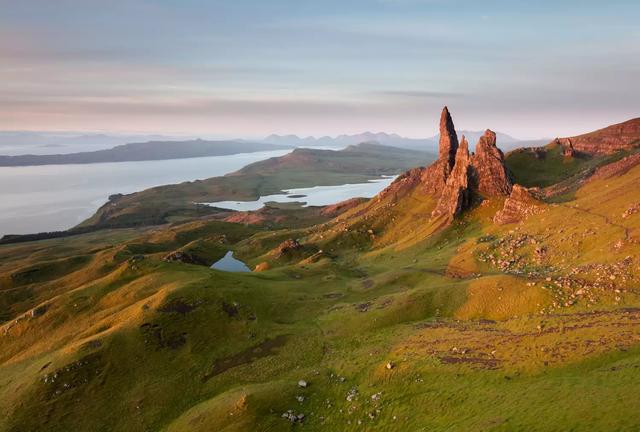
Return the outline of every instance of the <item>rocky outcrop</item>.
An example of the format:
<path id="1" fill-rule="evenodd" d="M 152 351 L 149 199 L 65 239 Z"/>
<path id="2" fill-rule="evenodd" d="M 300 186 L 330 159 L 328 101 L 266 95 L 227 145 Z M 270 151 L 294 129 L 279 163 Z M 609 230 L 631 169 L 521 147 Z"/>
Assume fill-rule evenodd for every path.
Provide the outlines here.
<path id="1" fill-rule="evenodd" d="M 476 146 L 476 151 L 472 158 L 471 162 L 473 166 L 473 178 L 474 188 L 482 195 L 486 197 L 501 196 L 505 196 L 511 194 L 512 184 L 511 179 L 504 162 L 504 154 L 496 145 L 496 134 L 490 130 L 486 130 Z"/>
<path id="2" fill-rule="evenodd" d="M 442 111 L 440 121 L 439 130 L 440 128 L 439 147 L 439 155 L 438 160 L 447 162 L 450 170 L 453 169 L 458 147 L 458 141 L 457 136 L 452 118 L 448 110 L 448 107 L 445 106 Z"/>
<path id="3" fill-rule="evenodd" d="M 482 197 L 507 196 L 511 193 L 512 182 L 504 162 L 504 154 L 496 147 L 496 134 L 488 129 L 481 138 L 476 149 L 476 154 L 470 157 L 467 140 L 463 138 L 459 144 L 452 118 L 446 106 L 441 113 L 440 124 L 439 159 L 426 168 L 415 168 L 398 177 L 390 186 L 378 195 L 378 202 L 390 196 L 395 202 L 416 189 L 435 198 L 437 203 L 431 217 L 444 217 L 449 221 L 470 206 L 475 196 Z"/>
<path id="4" fill-rule="evenodd" d="M 468 143 L 464 136 L 457 150 L 453 169 L 446 182 L 435 209 L 432 213 L 432 217 L 436 217 L 443 216 L 450 219 L 458 215 L 469 205 L 471 197 L 471 190 L 469 186 L 470 168 L 470 164 L 471 160 L 468 149 Z"/>
<path id="5" fill-rule="evenodd" d="M 610 154 L 622 150 L 630 150 L 634 148 L 640 147 L 640 118 L 636 118 L 622 123 L 613 125 L 590 133 L 568 138 L 558 138 L 551 143 L 561 143 L 565 152 L 570 148 L 575 152 L 580 152 L 590 154 Z"/>
<path id="6" fill-rule="evenodd" d="M 530 190 L 517 184 L 513 186 L 510 196 L 505 201 L 503 209 L 497 212 L 493 219 L 494 223 L 501 225 L 504 224 L 515 223 L 523 220 L 529 215 L 537 213 L 541 210 L 541 203 Z"/>
<path id="7" fill-rule="evenodd" d="M 208 266 L 209 264 L 206 260 L 196 255 L 187 252 L 181 251 L 174 251 L 165 256 L 163 259 L 166 262 L 179 262 L 189 264 Z"/>
<path id="8" fill-rule="evenodd" d="M 605 179 L 622 175 L 624 174 L 636 166 L 640 164 L 640 154 L 633 154 L 635 155 L 628 156 L 618 161 L 599 167 L 591 177 L 590 180 Z"/>
<path id="9" fill-rule="evenodd" d="M 277 248 L 275 249 L 275 253 L 276 257 L 280 257 L 289 253 L 293 251 L 298 250 L 302 248 L 302 246 L 298 240 L 294 239 L 288 239 L 279 244 Z"/>

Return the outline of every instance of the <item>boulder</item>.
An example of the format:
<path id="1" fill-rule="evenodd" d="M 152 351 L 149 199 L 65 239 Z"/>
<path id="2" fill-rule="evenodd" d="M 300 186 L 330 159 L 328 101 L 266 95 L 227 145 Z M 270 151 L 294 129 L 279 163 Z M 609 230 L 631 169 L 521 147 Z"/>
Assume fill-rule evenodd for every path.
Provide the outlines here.
<path id="1" fill-rule="evenodd" d="M 493 222 L 499 225 L 518 222 L 524 220 L 528 215 L 538 213 L 541 209 L 541 203 L 533 194 L 530 190 L 517 184 L 513 186 L 511 194 L 505 201 L 503 208 L 494 215 Z"/>
<path id="2" fill-rule="evenodd" d="M 270 267 L 269 263 L 265 261 L 266 262 L 262 262 L 256 265 L 254 269 L 254 272 L 260 272 L 265 271 L 270 269 Z"/>
<path id="3" fill-rule="evenodd" d="M 288 239 L 277 245 L 276 252 L 279 257 L 290 252 L 301 249 L 302 247 L 298 240 L 294 239 Z"/>

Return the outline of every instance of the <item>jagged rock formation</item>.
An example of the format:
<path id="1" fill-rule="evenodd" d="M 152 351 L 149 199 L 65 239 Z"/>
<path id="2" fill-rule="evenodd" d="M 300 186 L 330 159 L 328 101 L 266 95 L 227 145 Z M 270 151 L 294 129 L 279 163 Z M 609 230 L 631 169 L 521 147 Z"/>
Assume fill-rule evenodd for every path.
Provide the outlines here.
<path id="1" fill-rule="evenodd" d="M 422 171 L 419 177 L 424 190 L 427 194 L 439 195 L 445 187 L 448 178 L 454 167 L 459 144 L 453 121 L 446 105 L 441 113 L 440 124 L 439 156 L 437 161 Z"/>
<path id="2" fill-rule="evenodd" d="M 476 154 L 470 156 L 467 141 L 464 137 L 459 144 L 452 118 L 446 106 L 441 113 L 440 127 L 439 159 L 426 168 L 417 168 L 407 171 L 386 189 L 378 195 L 378 202 L 390 196 L 395 202 L 416 189 L 437 199 L 437 204 L 432 213 L 432 217 L 444 217 L 449 221 L 471 205 L 474 197 L 508 196 L 511 192 L 512 181 L 504 163 L 504 154 L 496 147 L 496 134 L 489 130 L 484 133 L 476 147 Z"/>
<path id="3" fill-rule="evenodd" d="M 470 167 L 470 157 L 468 149 L 468 143 L 464 135 L 460 144 L 457 150 L 453 169 L 446 181 L 446 183 L 435 209 L 432 213 L 432 217 L 444 216 L 448 218 L 452 218 L 461 213 L 469 204 L 471 196 L 471 191 L 469 187 Z"/>
<path id="4" fill-rule="evenodd" d="M 514 223 L 524 220 L 529 215 L 539 212 L 541 203 L 530 190 L 517 184 L 512 187 L 511 195 L 505 200 L 503 209 L 497 212 L 493 219 L 494 223 L 501 225 L 503 224 Z"/>
<path id="5" fill-rule="evenodd" d="M 569 147 L 574 152 L 581 152 L 591 154 L 609 154 L 614 153 L 620 150 L 630 150 L 635 147 L 640 147 L 640 118 L 636 118 L 625 122 L 613 125 L 607 127 L 590 133 L 568 138 L 557 138 L 552 142 L 561 144 L 566 152 Z"/>
<path id="6" fill-rule="evenodd" d="M 448 110 L 448 107 L 445 106 L 442 111 L 440 121 L 439 156 L 438 160 L 442 160 L 447 161 L 450 169 L 453 168 L 457 154 L 458 144 L 457 134 L 456 133 L 452 118 Z"/>
<path id="7" fill-rule="evenodd" d="M 496 134 L 490 130 L 486 130 L 476 146 L 476 152 L 472 158 L 474 186 L 481 195 L 488 197 L 509 195 L 511 192 L 512 182 L 504 163 L 504 154 L 496 145 Z"/>

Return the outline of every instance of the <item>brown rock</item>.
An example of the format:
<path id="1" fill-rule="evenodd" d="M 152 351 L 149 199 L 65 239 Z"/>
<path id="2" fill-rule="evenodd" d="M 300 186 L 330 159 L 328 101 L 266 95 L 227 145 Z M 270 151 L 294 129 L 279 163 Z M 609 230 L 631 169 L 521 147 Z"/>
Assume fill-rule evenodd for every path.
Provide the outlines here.
<path id="1" fill-rule="evenodd" d="M 503 224 L 514 223 L 524 220 L 528 215 L 538 213 L 541 209 L 541 202 L 535 198 L 532 192 L 528 189 L 517 184 L 513 186 L 511 194 L 505 201 L 503 209 L 497 212 L 493 219 L 494 223 L 501 225 Z"/>
<path id="2" fill-rule="evenodd" d="M 636 147 L 640 146 L 640 118 L 636 118 L 619 124 L 612 125 L 607 127 L 590 133 L 568 138 L 560 138 L 553 141 L 560 142 L 566 150 L 568 142 L 574 151 L 591 154 L 609 154 L 614 153 L 620 150 L 630 150 Z"/>
<path id="3" fill-rule="evenodd" d="M 265 261 L 266 262 L 262 262 L 256 265 L 254 269 L 254 272 L 260 272 L 265 271 L 270 269 L 270 267 L 269 263 Z"/>
<path id="4" fill-rule="evenodd" d="M 298 240 L 293 239 L 289 239 L 282 242 L 276 249 L 276 255 L 279 257 L 293 251 L 301 249 L 302 247 Z"/>
<path id="5" fill-rule="evenodd" d="M 480 139 L 476 147 L 476 152 L 472 158 L 474 186 L 480 194 L 487 197 L 498 196 L 505 196 L 511 194 L 512 183 L 506 167 L 504 163 L 504 156 L 502 152 L 496 145 L 496 134 L 490 130 L 486 130 L 484 134 Z"/>
<path id="6" fill-rule="evenodd" d="M 451 173 L 447 179 L 446 183 L 435 209 L 432 213 L 432 217 L 444 216 L 449 219 L 451 219 L 461 213 L 469 204 L 471 196 L 471 191 L 469 187 L 470 163 L 470 157 L 468 149 L 468 143 L 464 135 L 457 150 L 454 167 Z"/>
<path id="7" fill-rule="evenodd" d="M 442 160 L 447 161 L 450 170 L 454 165 L 458 147 L 458 140 L 453 121 L 447 107 L 445 106 L 442 111 L 440 121 L 439 155 L 438 161 Z"/>

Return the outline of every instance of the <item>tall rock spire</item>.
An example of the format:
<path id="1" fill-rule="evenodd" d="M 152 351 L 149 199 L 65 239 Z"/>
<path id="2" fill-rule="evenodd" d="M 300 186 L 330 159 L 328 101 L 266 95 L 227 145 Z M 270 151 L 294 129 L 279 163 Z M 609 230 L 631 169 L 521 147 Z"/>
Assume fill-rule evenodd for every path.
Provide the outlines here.
<path id="1" fill-rule="evenodd" d="M 451 116 L 447 107 L 445 106 L 442 111 L 440 121 L 439 155 L 439 160 L 444 160 L 448 161 L 449 168 L 452 169 L 455 163 L 455 159 L 458 146 L 458 141 L 453 121 Z"/>
<path id="2" fill-rule="evenodd" d="M 433 217 L 444 216 L 451 219 L 459 214 L 469 205 L 471 197 L 471 191 L 469 186 L 470 166 L 470 156 L 468 148 L 468 143 L 464 135 L 456 153 L 454 166 L 447 180 L 444 188 L 436 206 L 432 214 Z"/>

